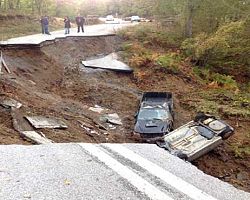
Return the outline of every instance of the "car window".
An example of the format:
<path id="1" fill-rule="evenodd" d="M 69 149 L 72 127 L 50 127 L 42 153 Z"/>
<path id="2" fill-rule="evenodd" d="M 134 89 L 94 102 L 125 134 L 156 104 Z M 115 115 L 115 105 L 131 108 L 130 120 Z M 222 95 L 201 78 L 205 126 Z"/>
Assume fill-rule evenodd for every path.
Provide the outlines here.
<path id="1" fill-rule="evenodd" d="M 144 120 L 161 119 L 165 119 L 169 118 L 169 112 L 165 111 L 167 110 L 161 109 L 141 109 L 139 113 L 138 118 L 140 120 Z"/>

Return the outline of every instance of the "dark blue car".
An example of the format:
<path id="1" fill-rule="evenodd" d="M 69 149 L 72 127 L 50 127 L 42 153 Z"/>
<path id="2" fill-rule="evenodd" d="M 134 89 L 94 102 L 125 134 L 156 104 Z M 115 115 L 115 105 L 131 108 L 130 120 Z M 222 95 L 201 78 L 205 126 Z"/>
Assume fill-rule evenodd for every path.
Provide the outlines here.
<path id="1" fill-rule="evenodd" d="M 174 119 L 173 114 L 173 102 L 172 93 L 166 92 L 146 92 L 143 96 L 140 105 L 139 109 L 136 115 L 136 121 L 134 130 L 134 134 L 146 139 L 152 138 L 161 137 L 173 130 Z"/>

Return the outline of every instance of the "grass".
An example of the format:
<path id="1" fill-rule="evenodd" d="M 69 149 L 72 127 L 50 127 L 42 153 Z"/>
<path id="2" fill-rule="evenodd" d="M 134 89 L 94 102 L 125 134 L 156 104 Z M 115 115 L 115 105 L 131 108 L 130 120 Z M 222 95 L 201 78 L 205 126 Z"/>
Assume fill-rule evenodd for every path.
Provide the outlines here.
<path id="1" fill-rule="evenodd" d="M 161 26 L 158 26 L 154 24 L 142 24 L 135 26 L 120 30 L 118 33 L 121 37 L 128 41 L 138 42 L 142 44 L 147 47 L 154 48 L 152 47 L 163 48 L 178 48 L 181 44 L 183 40 L 182 34 L 181 33 L 180 35 L 181 31 L 173 30 L 168 28 L 168 29 L 165 28 Z"/>
<path id="2" fill-rule="evenodd" d="M 235 90 L 239 88 L 238 87 L 237 83 L 232 76 L 216 73 L 210 70 L 209 67 L 202 67 L 204 68 L 198 67 L 193 67 L 193 72 L 201 83 L 213 85 L 213 86 L 218 88 L 220 87 L 222 88 Z"/>
<path id="3" fill-rule="evenodd" d="M 183 96 L 182 98 L 183 106 L 184 106 L 196 112 L 204 112 L 219 116 L 230 117 L 234 117 L 249 118 L 250 116 L 250 95 L 247 93 L 242 93 L 233 92 L 230 90 L 225 89 L 221 88 L 217 89 L 211 89 L 207 88 L 206 90 L 200 90 L 192 93 L 187 96 Z"/>

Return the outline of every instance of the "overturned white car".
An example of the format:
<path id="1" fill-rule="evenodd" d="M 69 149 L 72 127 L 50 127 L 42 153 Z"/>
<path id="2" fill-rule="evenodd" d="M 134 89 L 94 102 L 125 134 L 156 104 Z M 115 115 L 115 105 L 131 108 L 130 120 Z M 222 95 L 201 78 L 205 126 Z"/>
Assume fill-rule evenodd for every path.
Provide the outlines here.
<path id="1" fill-rule="evenodd" d="M 195 120 L 190 122 L 171 132 L 163 137 L 162 140 L 157 142 L 157 145 L 169 151 L 170 153 L 188 161 L 192 161 L 196 159 L 210 151 L 222 143 L 222 141 L 230 137 L 234 133 L 234 129 L 229 125 L 223 121 L 218 119 L 213 116 L 202 114 L 198 114 L 195 119 Z"/>

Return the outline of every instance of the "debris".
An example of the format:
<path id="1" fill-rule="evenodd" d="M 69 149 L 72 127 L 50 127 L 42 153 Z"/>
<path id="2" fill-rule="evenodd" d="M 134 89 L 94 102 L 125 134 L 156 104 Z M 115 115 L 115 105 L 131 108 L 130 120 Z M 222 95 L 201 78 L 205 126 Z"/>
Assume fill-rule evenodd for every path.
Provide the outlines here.
<path id="1" fill-rule="evenodd" d="M 109 125 L 109 129 L 113 130 L 117 128 L 113 125 L 111 124 L 110 124 Z"/>
<path id="2" fill-rule="evenodd" d="M 31 195 L 30 194 L 26 194 L 22 197 L 26 199 L 31 199 Z"/>
<path id="3" fill-rule="evenodd" d="M 21 103 L 15 100 L 10 98 L 5 98 L 7 99 L 3 99 L 2 102 L 0 102 L 1 105 L 6 108 L 17 108 L 17 109 L 21 107 L 23 105 Z"/>
<path id="4" fill-rule="evenodd" d="M 95 107 L 91 107 L 88 109 L 94 112 L 100 113 L 104 111 L 105 109 L 97 105 L 93 106 Z"/>
<path id="5" fill-rule="evenodd" d="M 81 127 L 83 127 L 83 126 L 91 129 L 92 127 L 92 129 L 95 128 L 91 125 L 84 122 L 80 120 L 77 120 L 77 122 L 79 122 Z"/>
<path id="6" fill-rule="evenodd" d="M 122 125 L 121 119 L 120 118 L 117 113 L 112 113 L 114 114 L 108 114 L 103 116 L 103 117 L 106 121 L 107 122 L 114 125 Z"/>
<path id="7" fill-rule="evenodd" d="M 32 125 L 33 126 L 38 129 L 43 128 L 67 128 L 67 125 L 62 121 L 58 119 L 53 118 L 49 118 L 41 116 L 35 116 L 31 117 L 25 116 L 25 117 Z"/>
<path id="8" fill-rule="evenodd" d="M 109 55 L 102 58 L 90 60 L 84 61 L 82 61 L 82 64 L 86 67 L 95 68 L 106 69 L 115 71 L 128 72 L 133 72 L 133 71 L 129 66 L 122 62 L 117 60 L 117 54 L 113 53 Z"/>
<path id="9" fill-rule="evenodd" d="M 72 183 L 67 179 L 65 179 L 64 182 L 65 185 L 70 185 Z"/>
<path id="10" fill-rule="evenodd" d="M 90 116 L 86 114 L 82 113 L 82 117 L 81 115 L 74 115 L 64 112 L 63 113 L 63 114 L 71 117 L 77 118 L 81 118 L 86 120 L 87 119 L 95 124 L 95 126 L 99 128 L 100 129 L 102 129 L 107 131 L 107 128 L 102 124 L 96 120 L 94 119 Z"/>
<path id="11" fill-rule="evenodd" d="M 81 127 L 88 132 L 86 134 L 92 137 L 94 137 L 94 135 L 99 135 L 97 136 L 101 135 L 96 131 L 95 132 L 94 127 L 88 124 L 86 124 L 86 123 L 79 120 L 77 121 L 79 122 Z"/>
<path id="12" fill-rule="evenodd" d="M 36 83 L 34 81 L 30 80 L 28 80 L 32 85 L 36 85 Z"/>
<path id="13" fill-rule="evenodd" d="M 8 73 L 11 73 L 10 70 L 7 65 L 3 57 L 2 51 L 1 51 L 0 64 L 1 62 L 0 69 L 2 68 L 2 65 L 6 70 Z M 1 73 L 1 69 L 0 71 Z"/>
<path id="14" fill-rule="evenodd" d="M 34 131 L 22 131 L 21 134 L 22 135 L 27 138 L 37 143 L 38 144 L 47 144 L 52 143 L 52 140 L 51 140 L 47 138 L 43 135 L 41 135 L 38 133 Z"/>

